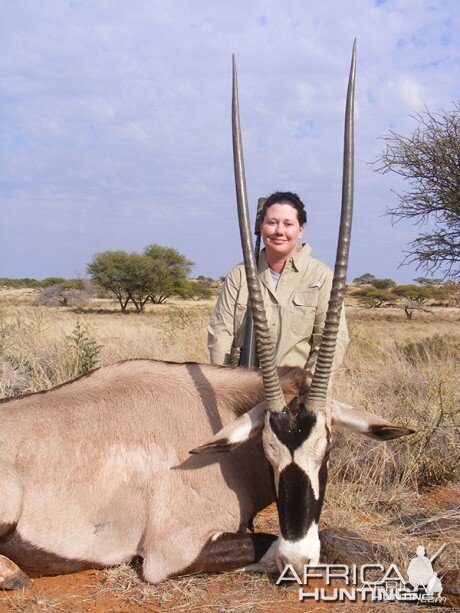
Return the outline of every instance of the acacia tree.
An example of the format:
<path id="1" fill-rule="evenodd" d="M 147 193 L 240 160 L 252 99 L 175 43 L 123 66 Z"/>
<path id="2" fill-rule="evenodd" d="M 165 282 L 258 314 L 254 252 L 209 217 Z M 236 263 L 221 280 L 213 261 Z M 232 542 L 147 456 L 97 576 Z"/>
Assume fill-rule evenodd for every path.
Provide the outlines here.
<path id="1" fill-rule="evenodd" d="M 206 300 L 212 298 L 212 286 L 210 282 L 198 278 L 194 281 L 189 280 L 187 285 L 181 295 L 182 298 L 187 299 L 191 299 L 195 301 Z"/>
<path id="2" fill-rule="evenodd" d="M 126 311 L 128 303 L 132 301 L 137 311 L 142 311 L 149 296 L 151 279 L 150 261 L 144 256 L 134 253 L 129 253 L 119 250 L 117 251 L 106 251 L 95 254 L 92 261 L 87 267 L 87 272 L 96 283 L 113 293 L 119 302 L 122 312 Z"/>
<path id="3" fill-rule="evenodd" d="M 373 274 L 369 273 L 364 273 L 364 274 L 360 276 L 355 278 L 352 282 L 357 285 L 362 285 L 371 284 L 374 279 L 376 278 Z"/>
<path id="4" fill-rule="evenodd" d="M 362 276 L 356 277 L 353 281 L 354 284 L 360 286 L 365 286 L 370 285 L 377 289 L 382 290 L 387 290 L 396 285 L 396 284 L 392 279 L 388 278 L 376 278 L 373 274 L 369 273 L 364 273 Z"/>
<path id="5" fill-rule="evenodd" d="M 397 220 L 405 218 L 412 219 L 420 225 L 430 221 L 430 229 L 422 232 L 407 247 L 404 263 L 418 262 L 419 266 L 431 272 L 438 270 L 449 276 L 456 278 L 460 275 L 458 264 L 460 255 L 460 102 L 454 102 L 452 110 L 433 113 L 427 110 L 413 117 L 418 124 L 416 129 L 408 138 L 391 130 L 384 138 L 386 146 L 381 156 L 374 162 L 377 172 L 385 173 L 394 172 L 408 182 L 409 190 L 397 193 L 398 203 L 395 207 L 389 207 L 386 211 Z"/>
<path id="6" fill-rule="evenodd" d="M 364 287 L 351 292 L 351 296 L 356 297 L 360 303 L 369 308 L 378 308 L 394 301 L 394 297 L 391 292 L 385 289 L 380 289 L 372 286 L 370 287 Z"/>
<path id="7" fill-rule="evenodd" d="M 181 295 L 187 293 L 190 281 L 186 278 L 192 267 L 193 263 L 173 248 L 162 247 L 158 245 L 151 245 L 145 249 L 144 254 L 130 253 L 123 251 L 106 251 L 95 254 L 91 262 L 87 267 L 87 271 L 96 283 L 114 294 L 119 302 L 122 311 L 125 312 L 130 301 L 138 312 L 142 312 L 149 298 L 155 303 L 161 303 L 168 297 L 176 294 Z"/>
<path id="8" fill-rule="evenodd" d="M 417 277 L 412 280 L 414 281 L 420 285 L 424 286 L 441 285 L 442 283 L 442 279 L 438 278 L 428 278 L 421 276 Z"/>
<path id="9" fill-rule="evenodd" d="M 389 278 L 384 278 L 382 279 L 376 278 L 371 281 L 371 285 L 375 288 L 381 290 L 387 290 L 395 286 L 397 286 L 396 285 L 395 281 Z"/>
<path id="10" fill-rule="evenodd" d="M 153 273 L 150 259 L 145 255 L 133 253 L 129 255 L 126 272 L 127 278 L 125 284 L 125 288 L 129 298 L 135 307 L 137 312 L 142 312 L 148 300 L 149 300 L 153 282 Z"/>
<path id="11" fill-rule="evenodd" d="M 414 311 L 419 310 L 427 312 L 431 312 L 427 307 L 428 300 L 445 300 L 448 296 L 448 290 L 443 286 L 424 286 L 408 284 L 394 287 L 391 291 L 403 301 L 401 305 L 405 312 L 408 319 L 412 319 Z"/>
<path id="12" fill-rule="evenodd" d="M 117 299 L 123 312 L 125 311 L 129 301 L 129 297 L 124 287 L 124 265 L 128 257 L 127 252 L 119 250 L 117 251 L 107 251 L 96 253 L 93 257 L 92 261 L 87 265 L 87 272 L 91 277 L 94 282 L 113 293 Z"/>
<path id="13" fill-rule="evenodd" d="M 186 296 L 189 291 L 189 282 L 187 277 L 195 264 L 176 250 L 176 249 L 153 244 L 145 248 L 144 255 L 149 259 L 151 270 L 149 295 L 153 303 L 162 303 L 169 297 L 173 295 Z"/>

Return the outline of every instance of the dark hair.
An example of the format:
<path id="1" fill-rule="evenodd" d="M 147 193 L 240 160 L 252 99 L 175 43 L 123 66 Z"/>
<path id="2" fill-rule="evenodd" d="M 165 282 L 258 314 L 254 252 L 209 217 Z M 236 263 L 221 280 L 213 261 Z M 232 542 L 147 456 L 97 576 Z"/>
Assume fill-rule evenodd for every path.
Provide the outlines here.
<path id="1" fill-rule="evenodd" d="M 260 211 L 259 219 L 261 223 L 266 214 L 269 207 L 275 204 L 287 204 L 296 209 L 298 221 L 302 227 L 307 221 L 307 216 L 304 205 L 297 194 L 290 192 L 275 192 L 266 199 Z"/>

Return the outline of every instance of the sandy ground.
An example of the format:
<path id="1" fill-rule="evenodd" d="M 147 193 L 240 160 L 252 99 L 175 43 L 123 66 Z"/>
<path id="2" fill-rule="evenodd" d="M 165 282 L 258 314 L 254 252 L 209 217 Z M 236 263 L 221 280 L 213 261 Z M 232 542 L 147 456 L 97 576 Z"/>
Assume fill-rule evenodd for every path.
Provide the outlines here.
<path id="1" fill-rule="evenodd" d="M 158 586 L 151 586 L 142 581 L 140 574 L 140 562 L 105 570 L 93 570 L 62 576 L 37 578 L 27 590 L 0 592 L 0 611 L 28 613 L 37 611 L 68 613 L 86 612 L 97 613 L 107 612 L 170 611 L 196 611 L 206 613 L 243 613 L 250 612 L 283 613 L 335 611 L 380 611 L 383 604 L 357 603 L 317 603 L 313 601 L 299 602 L 297 584 L 290 584 L 280 587 L 275 585 L 276 578 L 253 573 L 233 572 L 210 575 L 192 576 L 169 580 Z M 426 493 L 421 506 L 435 514 L 447 506 L 460 502 L 460 490 L 439 486 Z M 256 517 L 256 530 L 272 529 L 277 520 L 276 507 L 272 505 Z M 418 607 L 401 603 L 393 604 L 385 603 L 385 613 L 413 611 Z M 324 586 L 322 579 L 311 582 L 311 589 Z M 453 602 L 455 610 L 460 610 L 460 598 Z M 440 611 L 445 607 L 436 607 L 435 611 Z"/>

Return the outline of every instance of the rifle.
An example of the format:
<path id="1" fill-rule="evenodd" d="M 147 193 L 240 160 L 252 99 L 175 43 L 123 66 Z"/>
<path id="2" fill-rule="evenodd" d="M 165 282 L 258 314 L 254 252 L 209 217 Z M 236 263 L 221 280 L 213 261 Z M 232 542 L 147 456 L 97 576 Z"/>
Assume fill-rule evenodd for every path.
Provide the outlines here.
<path id="1" fill-rule="evenodd" d="M 249 304 L 248 305 L 246 315 L 246 325 L 243 346 L 240 353 L 238 365 L 241 366 L 257 366 L 258 362 L 256 350 L 256 346 L 253 321 Z M 256 238 L 255 247 L 255 255 L 256 263 L 258 266 L 260 252 L 261 234 L 261 213 L 266 200 L 266 198 L 262 197 L 258 199 L 258 203 L 255 225 L 255 234 Z"/>

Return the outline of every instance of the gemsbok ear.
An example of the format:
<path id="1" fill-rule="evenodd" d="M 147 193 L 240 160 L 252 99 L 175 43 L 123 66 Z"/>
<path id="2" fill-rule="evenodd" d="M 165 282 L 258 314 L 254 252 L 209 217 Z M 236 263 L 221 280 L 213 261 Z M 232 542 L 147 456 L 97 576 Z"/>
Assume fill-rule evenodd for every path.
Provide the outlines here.
<path id="1" fill-rule="evenodd" d="M 394 425 L 378 416 L 361 409 L 356 408 L 334 400 L 327 400 L 330 404 L 333 424 L 338 425 L 357 433 L 379 440 L 389 440 L 412 434 L 416 431 Z"/>
<path id="2" fill-rule="evenodd" d="M 216 433 L 207 443 L 192 450 L 188 453 L 192 454 L 213 453 L 231 451 L 252 438 L 261 431 L 264 425 L 265 409 L 265 403 L 260 403 L 255 407 L 239 417 Z"/>

